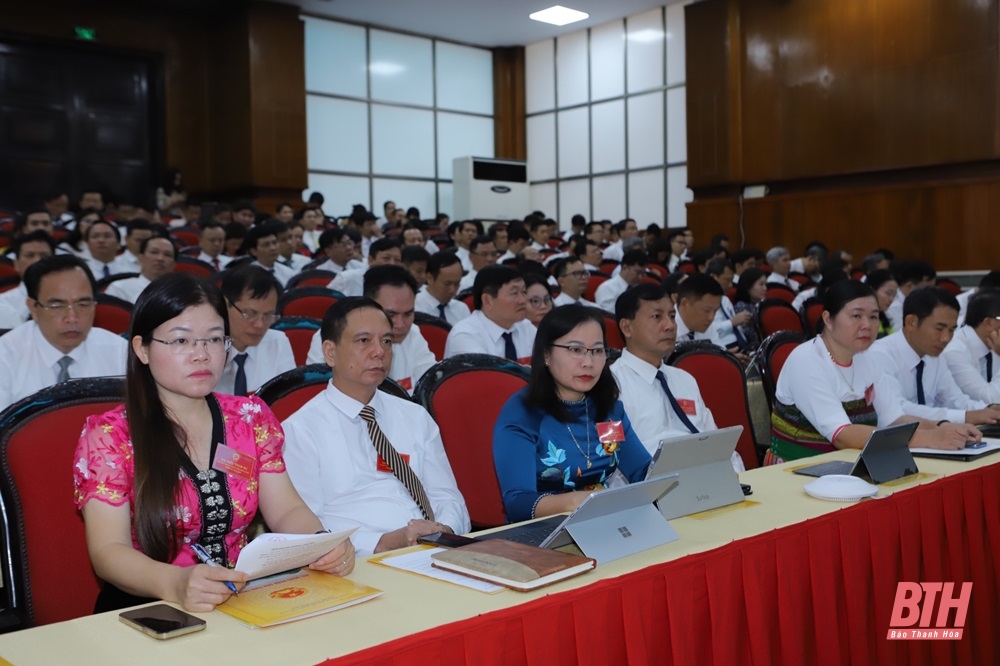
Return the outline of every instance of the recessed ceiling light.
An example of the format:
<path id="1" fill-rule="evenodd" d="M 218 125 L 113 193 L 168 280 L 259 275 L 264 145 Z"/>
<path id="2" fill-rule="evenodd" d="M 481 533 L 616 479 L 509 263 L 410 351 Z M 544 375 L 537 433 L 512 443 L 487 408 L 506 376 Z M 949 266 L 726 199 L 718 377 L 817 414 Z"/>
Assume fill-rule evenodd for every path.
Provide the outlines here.
<path id="1" fill-rule="evenodd" d="M 589 14 L 558 5 L 530 14 L 528 18 L 541 22 L 552 24 L 558 26 L 562 26 L 589 18 Z"/>

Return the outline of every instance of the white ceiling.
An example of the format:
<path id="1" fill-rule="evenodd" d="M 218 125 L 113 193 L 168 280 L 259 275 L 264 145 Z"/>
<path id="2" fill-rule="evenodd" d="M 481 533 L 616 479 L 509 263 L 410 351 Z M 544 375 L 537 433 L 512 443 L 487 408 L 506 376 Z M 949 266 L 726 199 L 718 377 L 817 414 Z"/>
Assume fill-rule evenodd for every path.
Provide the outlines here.
<path id="1" fill-rule="evenodd" d="M 307 14 L 338 19 L 485 47 L 526 45 L 540 40 L 603 24 L 612 20 L 641 13 L 647 10 L 673 3 L 680 0 L 279 0 L 284 3 L 297 5 Z M 590 19 L 560 27 L 529 20 L 528 14 L 558 4 L 589 13 Z"/>

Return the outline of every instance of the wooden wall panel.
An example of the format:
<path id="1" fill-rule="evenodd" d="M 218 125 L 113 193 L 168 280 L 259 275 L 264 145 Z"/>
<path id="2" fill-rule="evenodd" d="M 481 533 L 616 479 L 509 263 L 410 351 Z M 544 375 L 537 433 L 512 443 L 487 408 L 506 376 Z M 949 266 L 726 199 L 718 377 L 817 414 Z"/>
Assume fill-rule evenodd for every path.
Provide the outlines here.
<path id="1" fill-rule="evenodd" d="M 525 47 L 493 48 L 494 109 L 495 157 L 519 160 L 527 160 L 526 139 L 525 72 Z"/>
<path id="2" fill-rule="evenodd" d="M 691 183 L 708 184 L 728 182 L 733 178 L 733 159 L 730 153 L 732 142 L 729 120 L 739 115 L 730 113 L 731 91 L 727 88 L 731 82 L 729 52 L 723 47 L 728 41 L 728 19 L 731 13 L 723 0 L 712 2 L 699 2 L 686 7 L 686 32 L 698 38 L 686 40 L 686 104 L 688 160 L 688 176 Z"/>

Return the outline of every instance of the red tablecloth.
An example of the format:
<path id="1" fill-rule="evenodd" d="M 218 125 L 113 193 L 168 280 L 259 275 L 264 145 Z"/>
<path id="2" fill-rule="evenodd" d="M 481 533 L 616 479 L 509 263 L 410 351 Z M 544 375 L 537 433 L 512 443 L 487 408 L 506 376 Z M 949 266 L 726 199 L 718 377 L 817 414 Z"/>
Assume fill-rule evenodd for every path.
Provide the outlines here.
<path id="1" fill-rule="evenodd" d="M 396 640 L 325 663 L 390 665 L 465 664 L 507 666 L 511 664 L 661 664 L 694 665 L 909 664 L 1000 664 L 999 590 L 996 571 L 1000 565 L 1000 463 L 953 476 L 878 500 L 859 503 L 816 519 L 735 542 L 712 551 L 645 568 L 637 572 Z M 888 641 L 886 635 L 898 581 L 974 583 L 962 641 Z"/>

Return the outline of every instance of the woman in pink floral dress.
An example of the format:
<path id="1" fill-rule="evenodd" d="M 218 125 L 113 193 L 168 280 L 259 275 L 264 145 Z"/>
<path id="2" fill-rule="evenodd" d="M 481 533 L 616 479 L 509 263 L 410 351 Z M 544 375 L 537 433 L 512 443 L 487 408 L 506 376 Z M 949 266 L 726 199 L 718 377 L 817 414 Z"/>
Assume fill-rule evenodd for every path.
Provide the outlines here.
<path id="1" fill-rule="evenodd" d="M 231 596 L 226 581 L 241 587 L 246 576 L 232 569 L 247 539 L 246 530 L 258 509 L 275 532 L 311 533 L 323 530 L 322 524 L 301 500 L 287 476 L 282 456 L 283 430 L 267 406 L 259 398 L 213 394 L 230 347 L 225 299 L 215 285 L 186 273 L 173 273 L 153 282 L 140 296 L 133 311 L 124 406 L 87 420 L 75 456 L 74 477 L 76 502 L 83 514 L 89 553 L 96 573 L 106 582 L 94 610 L 105 611 L 158 599 L 175 602 L 192 611 L 209 611 Z M 348 540 L 312 564 L 312 568 L 339 575 L 350 574 L 354 565 L 354 548 Z M 198 542 L 221 567 L 199 564 L 190 546 Z"/>

